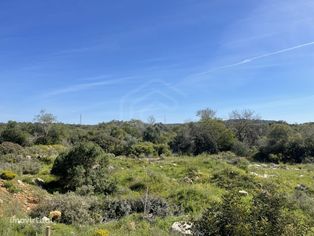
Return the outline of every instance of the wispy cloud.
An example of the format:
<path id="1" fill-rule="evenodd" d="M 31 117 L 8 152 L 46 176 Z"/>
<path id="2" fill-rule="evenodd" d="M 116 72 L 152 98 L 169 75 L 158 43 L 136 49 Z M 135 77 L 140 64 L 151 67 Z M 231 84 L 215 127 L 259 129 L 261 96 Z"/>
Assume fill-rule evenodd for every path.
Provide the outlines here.
<path id="1" fill-rule="evenodd" d="M 205 75 L 215 71 L 226 69 L 242 65 L 250 63 L 257 60 L 269 57 L 274 56 L 292 51 L 309 46 L 314 45 L 314 41 L 310 42 L 301 44 L 291 47 L 275 51 L 259 55 L 254 57 L 248 58 L 245 59 L 235 63 L 229 64 L 214 68 L 204 72 L 198 73 L 195 75 L 202 76 L 200 75 Z"/>
<path id="2" fill-rule="evenodd" d="M 104 50 L 117 50 L 121 47 L 120 46 L 117 42 L 106 42 L 102 43 L 91 43 L 91 45 L 84 46 L 75 48 L 71 48 L 62 50 L 52 53 L 53 56 L 70 55 L 68 54 L 82 53 L 99 51 Z"/>
<path id="3" fill-rule="evenodd" d="M 54 90 L 50 92 L 46 93 L 44 97 L 51 97 L 59 95 L 71 93 L 78 92 L 90 89 L 101 86 L 112 85 L 121 83 L 125 82 L 132 77 L 125 77 L 123 78 L 113 79 L 87 83 L 73 84 L 67 87 L 62 88 Z M 96 77 L 99 79 L 102 77 L 100 76 Z M 102 76 L 105 77 L 107 76 Z"/>

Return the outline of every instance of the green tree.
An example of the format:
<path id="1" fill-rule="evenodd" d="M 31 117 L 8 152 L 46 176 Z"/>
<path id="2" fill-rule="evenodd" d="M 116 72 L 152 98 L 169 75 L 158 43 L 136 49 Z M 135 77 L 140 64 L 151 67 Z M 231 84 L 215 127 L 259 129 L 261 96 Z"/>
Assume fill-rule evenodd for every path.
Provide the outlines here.
<path id="1" fill-rule="evenodd" d="M 212 109 L 208 108 L 205 109 L 204 109 L 197 111 L 197 114 L 196 114 L 200 119 L 202 121 L 212 119 L 216 119 L 216 111 Z"/>
<path id="2" fill-rule="evenodd" d="M 36 131 L 36 135 L 37 137 L 35 142 L 38 144 L 55 144 L 61 142 L 61 137 L 63 133 L 61 129 L 57 126 L 54 124 L 57 122 L 57 118 L 52 114 L 51 113 L 47 113 L 45 110 L 41 110 L 39 114 L 35 116 L 34 121 L 35 121 Z"/>
<path id="3" fill-rule="evenodd" d="M 234 131 L 236 136 L 239 141 L 246 144 L 250 146 L 256 145 L 256 144 L 258 140 L 261 135 L 261 127 L 259 123 L 258 125 L 258 122 L 261 118 L 253 111 L 248 109 L 240 111 L 236 110 L 235 110 L 230 113 L 229 117 L 230 121 L 229 122 L 231 127 Z"/>

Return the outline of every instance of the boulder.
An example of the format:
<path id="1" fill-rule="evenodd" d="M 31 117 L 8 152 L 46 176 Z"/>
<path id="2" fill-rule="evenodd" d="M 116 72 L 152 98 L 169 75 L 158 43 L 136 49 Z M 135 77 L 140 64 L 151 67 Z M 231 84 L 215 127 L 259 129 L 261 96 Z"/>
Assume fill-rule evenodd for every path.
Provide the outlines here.
<path id="1" fill-rule="evenodd" d="M 172 224 L 171 230 L 172 232 L 180 235 L 193 235 L 192 232 L 192 228 L 193 224 L 189 222 L 176 222 Z"/>

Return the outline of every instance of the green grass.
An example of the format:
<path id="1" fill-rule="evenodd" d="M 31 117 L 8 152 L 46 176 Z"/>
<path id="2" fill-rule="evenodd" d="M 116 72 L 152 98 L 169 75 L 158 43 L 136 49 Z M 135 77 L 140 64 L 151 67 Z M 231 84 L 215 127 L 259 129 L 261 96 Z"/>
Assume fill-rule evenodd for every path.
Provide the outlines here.
<path id="1" fill-rule="evenodd" d="M 228 189 L 219 187 L 212 180 L 213 174 L 227 168 L 233 170 L 241 174 L 241 176 L 247 176 L 253 179 L 257 183 L 264 185 L 273 183 L 277 184 L 279 191 L 288 194 L 292 194 L 298 184 L 302 184 L 306 186 L 312 191 L 314 191 L 313 181 L 314 179 L 314 165 L 310 164 L 304 165 L 281 165 L 275 169 L 268 165 L 259 167 L 255 165 L 261 163 L 251 163 L 242 162 L 238 166 L 229 164 L 227 162 L 235 156 L 225 153 L 218 155 L 203 155 L 196 157 L 180 156 L 182 157 L 170 157 L 160 160 L 134 159 L 123 157 L 111 158 L 109 164 L 112 177 L 115 178 L 118 184 L 118 192 L 109 197 L 115 199 L 134 198 L 143 196 L 147 191 L 151 195 L 163 197 L 170 203 L 180 206 L 183 211 L 180 216 L 169 216 L 165 218 L 158 218 L 151 221 L 145 220 L 142 215 L 132 215 L 125 217 L 120 220 L 106 223 L 101 225 L 76 227 L 59 224 L 53 225 L 53 236 L 60 235 L 81 235 L 92 235 L 96 229 L 105 229 L 109 231 L 111 235 L 132 235 L 136 236 L 143 235 L 154 235 L 158 236 L 169 235 L 169 230 L 173 222 L 183 220 L 188 220 L 199 216 L 208 207 L 220 201 L 222 196 Z M 12 225 L 6 228 L 8 232 L 0 231 L 0 235 L 27 235 L 25 232 L 34 230 L 40 234 L 44 231 L 44 226 L 25 226 L 25 228 Z M 39 177 L 48 182 L 55 180 L 55 176 L 49 175 L 51 164 L 44 165 L 39 174 L 32 177 Z M 6 225 L 7 217 L 0 219 L 0 225 Z M 261 177 L 265 175 L 269 176 L 267 178 Z M 302 209 L 298 214 L 303 214 Z M 256 173 L 256 177 L 252 172 Z"/>

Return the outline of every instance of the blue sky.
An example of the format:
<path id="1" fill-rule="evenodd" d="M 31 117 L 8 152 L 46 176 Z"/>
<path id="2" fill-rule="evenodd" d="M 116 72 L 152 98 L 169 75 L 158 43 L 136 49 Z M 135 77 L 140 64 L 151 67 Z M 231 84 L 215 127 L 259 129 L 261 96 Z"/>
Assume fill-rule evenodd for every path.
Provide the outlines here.
<path id="1" fill-rule="evenodd" d="M 1 0 L 0 5 L 0 121 L 14 120 L 21 121 L 32 121 L 33 117 L 42 109 L 53 112 L 61 122 L 78 123 L 82 113 L 84 123 L 91 124 L 114 119 L 127 120 L 134 118 L 145 120 L 152 114 L 159 122 L 182 122 L 195 119 L 195 113 L 198 109 L 209 107 L 217 110 L 220 117 L 227 118 L 232 109 L 253 109 L 265 119 L 287 120 L 289 123 L 314 121 L 314 2 L 310 0 L 241 0 L 237 1 L 223 0 L 167 0 L 150 1 L 138 0 L 94 1 L 72 0 L 63 1 L 57 0 Z"/>

